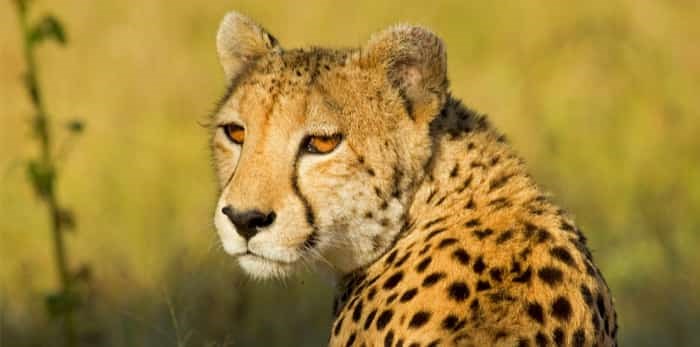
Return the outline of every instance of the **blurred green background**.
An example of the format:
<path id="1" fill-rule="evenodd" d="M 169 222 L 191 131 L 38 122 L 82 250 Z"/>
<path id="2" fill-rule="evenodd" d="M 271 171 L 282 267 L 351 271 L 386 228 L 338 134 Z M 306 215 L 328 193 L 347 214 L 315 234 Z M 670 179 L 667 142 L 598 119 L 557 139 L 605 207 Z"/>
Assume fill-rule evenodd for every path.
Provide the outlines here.
<path id="1" fill-rule="evenodd" d="M 88 127 L 61 166 L 60 199 L 76 211 L 79 228 L 68 237 L 72 265 L 89 264 L 93 275 L 86 308 L 80 311 L 81 344 L 87 346 L 324 346 L 331 318 L 332 289 L 327 280 L 308 273 L 282 282 L 252 282 L 240 274 L 233 261 L 221 251 L 211 222 L 216 190 L 208 153 L 206 129 L 201 126 L 226 85 L 215 55 L 214 38 L 218 23 L 227 10 L 239 9 L 267 27 L 287 48 L 305 45 L 358 46 L 373 32 L 397 22 L 419 23 L 433 28 L 448 44 L 449 73 L 454 94 L 476 109 L 487 113 L 529 163 L 533 174 L 578 219 L 616 298 L 622 346 L 700 346 L 700 127 L 700 4 L 696 1 L 559 1 L 529 2 L 403 1 L 398 2 L 164 1 L 61 1 L 36 1 L 35 16 L 50 11 L 63 20 L 70 39 L 68 47 L 44 46 L 39 51 L 40 76 L 49 110 L 57 127 L 75 117 L 84 119 Z M 0 4 L 0 347 L 57 346 L 59 331 L 44 311 L 44 295 L 57 287 L 45 210 L 27 183 L 23 162 L 38 150 L 31 137 L 31 108 L 20 81 L 24 67 L 17 19 L 10 0 Z"/>

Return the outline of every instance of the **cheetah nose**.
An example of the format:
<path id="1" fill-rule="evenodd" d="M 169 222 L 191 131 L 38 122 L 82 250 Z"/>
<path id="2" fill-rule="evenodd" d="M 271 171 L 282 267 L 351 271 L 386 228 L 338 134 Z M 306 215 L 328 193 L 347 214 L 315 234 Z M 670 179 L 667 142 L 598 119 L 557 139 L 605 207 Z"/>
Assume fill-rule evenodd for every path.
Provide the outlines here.
<path id="1" fill-rule="evenodd" d="M 258 210 L 251 210 L 239 212 L 234 209 L 229 205 L 222 208 L 222 213 L 228 217 L 231 222 L 235 225 L 238 234 L 242 236 L 247 241 L 258 233 L 260 229 L 271 225 L 275 221 L 276 215 L 274 211 L 266 214 Z"/>

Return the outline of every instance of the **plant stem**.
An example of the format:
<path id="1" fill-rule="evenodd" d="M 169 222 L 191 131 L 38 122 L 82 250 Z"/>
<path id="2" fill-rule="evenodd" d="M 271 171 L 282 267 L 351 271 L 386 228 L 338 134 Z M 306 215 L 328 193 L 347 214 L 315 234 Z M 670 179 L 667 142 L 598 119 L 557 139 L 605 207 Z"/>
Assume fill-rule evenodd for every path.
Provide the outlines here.
<path id="1" fill-rule="evenodd" d="M 49 119 L 47 115 L 38 81 L 35 54 L 35 46 L 32 41 L 31 30 L 28 20 L 28 5 L 26 1 L 16 0 L 23 37 L 24 45 L 24 54 L 27 67 L 25 74 L 26 87 L 35 110 L 34 121 L 35 134 L 39 140 L 40 146 L 41 165 L 46 171 L 51 173 L 48 177 L 48 188 L 46 194 L 42 196 L 46 204 L 51 220 L 51 233 L 53 238 L 54 260 L 59 277 L 62 293 L 65 297 L 70 297 L 72 290 L 72 281 L 68 263 L 60 205 L 57 199 L 55 189 L 57 178 L 51 150 L 51 135 L 49 127 Z M 72 309 L 68 309 L 63 316 L 63 326 L 64 342 L 66 347 L 76 346 L 76 332 Z"/>

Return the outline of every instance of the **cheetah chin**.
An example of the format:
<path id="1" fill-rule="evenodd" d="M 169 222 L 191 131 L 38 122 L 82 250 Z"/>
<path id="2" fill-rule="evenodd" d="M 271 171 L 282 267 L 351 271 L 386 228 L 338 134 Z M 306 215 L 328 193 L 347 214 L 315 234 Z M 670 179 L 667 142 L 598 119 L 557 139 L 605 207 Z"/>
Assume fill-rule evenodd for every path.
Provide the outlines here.
<path id="1" fill-rule="evenodd" d="M 310 265 L 334 273 L 339 287 L 328 346 L 616 346 L 617 319 L 610 291 L 586 246 L 586 239 L 570 217 L 550 200 L 527 172 L 526 165 L 486 117 L 465 107 L 448 90 L 446 49 L 442 40 L 426 28 L 398 24 L 374 35 L 360 48 L 340 49 L 320 48 L 288 49 L 258 24 L 238 13 L 229 13 L 222 21 L 216 38 L 218 55 L 229 87 L 211 118 L 211 146 L 220 189 L 214 220 L 224 251 L 235 257 L 245 272 L 256 278 L 284 277 Z"/>

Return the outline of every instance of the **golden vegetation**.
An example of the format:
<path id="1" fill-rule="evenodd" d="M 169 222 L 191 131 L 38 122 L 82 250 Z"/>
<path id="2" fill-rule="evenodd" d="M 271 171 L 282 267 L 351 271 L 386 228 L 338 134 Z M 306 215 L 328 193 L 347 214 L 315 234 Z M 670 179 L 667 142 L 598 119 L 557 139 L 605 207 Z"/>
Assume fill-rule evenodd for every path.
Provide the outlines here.
<path id="1" fill-rule="evenodd" d="M 61 200 L 78 212 L 79 229 L 69 236 L 70 252 L 94 266 L 92 296 L 80 319 L 84 345 L 115 346 L 260 346 L 323 345 L 330 320 L 330 288 L 314 275 L 305 275 L 282 284 L 247 282 L 220 249 L 210 220 L 216 191 L 207 148 L 207 131 L 201 126 L 225 85 L 216 57 L 213 39 L 221 16 L 233 7 L 257 19 L 287 47 L 311 44 L 352 46 L 362 44 L 369 34 L 399 20 L 433 27 L 447 42 L 452 90 L 467 104 L 489 115 L 529 162 L 534 175 L 567 208 L 576 213 L 616 298 L 620 316 L 622 345 L 675 346 L 700 344 L 694 328 L 700 318 L 700 257 L 695 249 L 700 243 L 700 107 L 698 92 L 700 88 L 700 6 L 695 1 L 487 2 L 438 1 L 352 2 L 209 1 L 205 3 L 166 1 L 93 1 L 37 1 L 38 15 L 46 5 L 63 20 L 72 42 L 68 47 L 40 50 L 40 71 L 48 108 L 59 122 L 83 117 L 88 128 L 61 168 L 66 172 L 58 189 Z M 0 346 L 50 345 L 58 332 L 44 315 L 42 297 L 56 285 L 46 227 L 48 219 L 27 183 L 21 160 L 34 152 L 28 118 L 32 109 L 19 81 L 23 67 L 20 36 L 11 2 L 0 3 L 0 199 Z"/>

